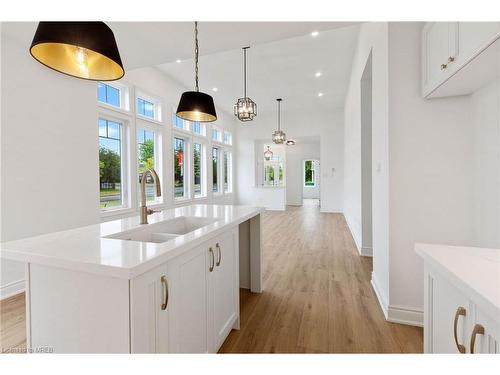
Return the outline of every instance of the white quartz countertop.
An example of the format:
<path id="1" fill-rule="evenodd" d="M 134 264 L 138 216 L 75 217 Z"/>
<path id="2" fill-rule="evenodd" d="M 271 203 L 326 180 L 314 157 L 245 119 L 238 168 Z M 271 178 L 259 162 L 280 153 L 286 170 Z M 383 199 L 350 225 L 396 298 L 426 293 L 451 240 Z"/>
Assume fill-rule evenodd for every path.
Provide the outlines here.
<path id="1" fill-rule="evenodd" d="M 123 219 L 13 241 L 0 243 L 0 255 L 2 259 L 7 259 L 46 265 L 122 278 L 131 279 L 153 268 L 178 255 L 185 250 L 197 246 L 208 239 L 221 233 L 263 212 L 264 208 L 247 206 L 229 205 L 206 205 L 200 204 L 168 209 L 148 217 L 149 224 L 153 224 L 183 216 L 209 218 L 215 221 L 192 232 L 177 237 L 167 242 L 161 243 L 141 242 L 106 238 L 102 237 L 142 227 L 139 223 L 139 215 Z"/>
<path id="2" fill-rule="evenodd" d="M 483 308 L 488 310 L 493 316 L 500 316 L 500 249 L 448 246 L 444 245 L 416 244 L 415 247 L 416 252 L 430 265 L 445 276 L 465 294 L 472 297 L 475 303 L 480 304 Z"/>

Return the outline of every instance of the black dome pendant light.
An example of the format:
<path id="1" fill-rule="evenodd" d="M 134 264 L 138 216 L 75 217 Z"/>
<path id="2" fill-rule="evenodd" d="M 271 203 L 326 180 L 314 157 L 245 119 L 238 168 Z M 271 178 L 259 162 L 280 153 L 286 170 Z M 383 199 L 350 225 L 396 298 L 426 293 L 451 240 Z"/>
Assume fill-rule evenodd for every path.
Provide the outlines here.
<path id="1" fill-rule="evenodd" d="M 187 91 L 182 94 L 176 113 L 177 116 L 185 120 L 196 122 L 211 122 L 216 120 L 217 118 L 215 107 L 213 99 L 210 95 L 199 91 L 198 74 L 198 61 L 199 57 L 198 38 L 198 23 L 195 22 L 195 85 L 195 91 Z"/>
<path id="2" fill-rule="evenodd" d="M 30 53 L 37 61 L 46 66 L 57 71 L 71 76 L 88 80 L 110 81 L 122 78 L 125 73 L 113 32 L 104 22 L 90 21 L 76 22 L 39 22 L 30 49 Z"/>

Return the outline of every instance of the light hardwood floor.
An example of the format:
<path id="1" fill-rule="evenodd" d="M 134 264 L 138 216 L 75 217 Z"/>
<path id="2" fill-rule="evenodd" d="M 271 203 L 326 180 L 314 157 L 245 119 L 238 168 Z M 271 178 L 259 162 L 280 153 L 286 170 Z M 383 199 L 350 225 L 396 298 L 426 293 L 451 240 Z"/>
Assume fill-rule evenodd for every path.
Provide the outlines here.
<path id="1" fill-rule="evenodd" d="M 423 349 L 423 333 L 421 328 L 386 322 L 370 283 L 372 264 L 371 258 L 359 256 L 344 218 L 342 214 L 320 213 L 318 207 L 309 201 L 302 207 L 288 207 L 285 212 L 265 212 L 263 220 L 264 258 L 263 294 L 258 295 L 241 290 L 241 330 L 232 332 L 221 349 L 221 353 L 420 353 Z"/>
<path id="2" fill-rule="evenodd" d="M 241 290 L 241 330 L 231 332 L 220 351 L 222 353 L 421 353 L 423 348 L 422 328 L 386 322 L 370 283 L 372 263 L 370 258 L 359 256 L 343 216 L 339 214 L 322 214 L 314 203 L 308 202 L 302 207 L 290 207 L 284 212 L 266 212 L 263 216 L 264 264 L 264 293 L 256 294 Z M 0 302 L 0 348 L 25 347 L 25 326 L 24 293 Z"/>

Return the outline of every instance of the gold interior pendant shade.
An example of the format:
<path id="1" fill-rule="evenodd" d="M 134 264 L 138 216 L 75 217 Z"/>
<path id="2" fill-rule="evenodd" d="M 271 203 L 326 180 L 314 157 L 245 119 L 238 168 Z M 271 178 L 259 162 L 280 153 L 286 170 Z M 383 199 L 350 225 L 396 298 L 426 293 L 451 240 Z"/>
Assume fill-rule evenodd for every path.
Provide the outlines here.
<path id="1" fill-rule="evenodd" d="M 123 66 L 112 30 L 103 22 L 40 22 L 34 36 L 30 49 L 30 53 L 36 60 L 50 68 L 62 73 L 75 77 L 89 80 L 104 81 L 110 81 L 122 78 L 125 72 Z"/>

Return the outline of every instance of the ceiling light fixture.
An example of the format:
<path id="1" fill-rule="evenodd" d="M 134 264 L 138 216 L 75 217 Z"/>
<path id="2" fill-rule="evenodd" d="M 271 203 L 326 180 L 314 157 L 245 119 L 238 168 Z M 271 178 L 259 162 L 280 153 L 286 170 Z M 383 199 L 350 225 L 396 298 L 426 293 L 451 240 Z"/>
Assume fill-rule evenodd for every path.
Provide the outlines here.
<path id="1" fill-rule="evenodd" d="M 314 31 L 310 34 L 314 37 L 318 36 L 319 32 L 318 31 Z"/>
<path id="2" fill-rule="evenodd" d="M 319 94 L 318 92 L 318 95 L 316 96 L 321 97 L 324 95 L 321 91 Z"/>
<path id="3" fill-rule="evenodd" d="M 181 59 L 177 59 L 176 62 L 176 63 L 180 63 L 183 61 Z"/>
<path id="4" fill-rule="evenodd" d="M 213 90 L 212 91 L 216 92 L 219 90 L 217 89 L 219 88 L 215 87 L 211 89 Z"/>
<path id="5" fill-rule="evenodd" d="M 296 144 L 296 141 L 294 140 L 287 140 L 286 143 L 287 146 L 292 146 Z"/>
<path id="6" fill-rule="evenodd" d="M 251 100 L 247 95 L 246 79 L 247 74 L 246 63 L 246 58 L 247 50 L 251 47 L 243 47 L 244 55 L 244 97 L 238 99 L 236 104 L 234 106 L 234 114 L 240 121 L 244 122 L 248 121 L 252 121 L 257 114 L 257 107 L 256 103 Z"/>
<path id="7" fill-rule="evenodd" d="M 316 72 L 315 75 L 315 77 L 319 77 L 323 74 L 320 72 Z"/>
<path id="8" fill-rule="evenodd" d="M 264 153 L 264 157 L 266 161 L 267 161 L 271 160 L 273 156 L 273 152 L 270 150 L 270 146 L 267 146 L 267 149 Z"/>
<path id="9" fill-rule="evenodd" d="M 277 98 L 278 108 L 278 129 L 272 133 L 272 139 L 275 144 L 283 144 L 286 140 L 286 134 L 281 130 L 280 119 L 280 105 L 282 100 L 281 98 Z"/>
<path id="10" fill-rule="evenodd" d="M 199 57 L 198 36 L 198 22 L 194 22 L 195 44 L 195 91 L 187 91 L 182 94 L 176 113 L 177 116 L 183 119 L 194 122 L 211 122 L 216 120 L 217 116 L 213 99 L 210 95 L 199 91 L 198 64 Z"/>
<path id="11" fill-rule="evenodd" d="M 71 76 L 88 80 L 110 81 L 122 78 L 125 73 L 113 32 L 104 22 L 39 22 L 30 49 L 30 53 L 35 60 L 52 69 Z"/>

